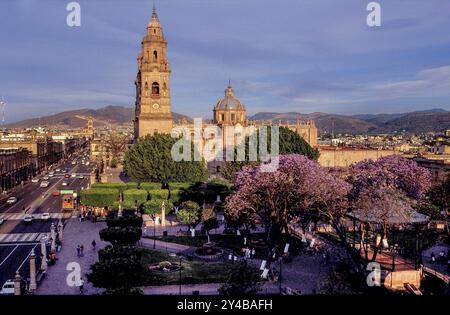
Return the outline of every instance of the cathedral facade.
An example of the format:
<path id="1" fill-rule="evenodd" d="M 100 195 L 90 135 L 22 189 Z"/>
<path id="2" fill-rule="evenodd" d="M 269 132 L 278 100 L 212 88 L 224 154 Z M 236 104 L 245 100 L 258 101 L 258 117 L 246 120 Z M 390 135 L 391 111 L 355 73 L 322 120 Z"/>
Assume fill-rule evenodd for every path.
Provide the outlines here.
<path id="1" fill-rule="evenodd" d="M 209 121 L 196 122 L 192 123 L 185 120 L 174 122 L 172 118 L 170 98 L 170 70 L 167 55 L 167 43 L 155 10 L 153 9 L 152 17 L 141 45 L 142 49 L 138 57 L 138 74 L 135 82 L 136 88 L 136 97 L 134 126 L 135 132 L 135 140 L 148 134 L 161 133 L 170 133 L 175 129 L 182 130 L 184 135 L 188 134 L 194 142 L 201 150 L 206 161 L 210 162 L 217 159 L 216 147 L 218 143 L 209 143 L 213 141 L 217 142 L 217 137 L 210 136 L 215 130 L 220 129 L 223 148 L 234 146 L 239 142 L 239 135 L 231 135 L 229 130 L 246 130 L 246 134 L 264 126 L 271 125 L 284 126 L 296 132 L 306 140 L 313 147 L 317 147 L 317 129 L 313 121 L 286 123 L 275 123 L 271 121 L 249 121 L 246 114 L 246 107 L 235 96 L 231 83 L 226 87 L 224 97 L 218 100 L 213 109 L 213 119 Z"/>

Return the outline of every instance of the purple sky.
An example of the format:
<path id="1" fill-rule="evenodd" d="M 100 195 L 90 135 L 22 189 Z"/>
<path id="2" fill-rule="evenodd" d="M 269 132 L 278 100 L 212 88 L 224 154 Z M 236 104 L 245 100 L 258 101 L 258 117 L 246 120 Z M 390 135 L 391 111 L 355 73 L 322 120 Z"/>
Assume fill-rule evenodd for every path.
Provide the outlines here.
<path id="1" fill-rule="evenodd" d="M 210 117 L 213 106 L 231 79 L 236 95 L 247 107 L 249 114 L 264 111 L 284 112 L 295 111 L 306 113 L 317 111 L 346 114 L 402 112 L 435 108 L 450 109 L 450 0 L 379 0 L 382 8 L 382 27 L 374 29 L 366 25 L 368 0 L 164 0 L 79 0 L 82 12 L 80 28 L 71 28 L 66 25 L 66 5 L 71 1 L 59 0 L 1 0 L 0 5 L 0 95 L 7 103 L 6 122 L 87 107 L 95 108 L 107 105 L 134 106 L 134 81 L 137 69 L 136 60 L 154 2 L 168 42 L 168 53 L 172 71 L 171 80 L 172 110 L 195 117 Z"/>

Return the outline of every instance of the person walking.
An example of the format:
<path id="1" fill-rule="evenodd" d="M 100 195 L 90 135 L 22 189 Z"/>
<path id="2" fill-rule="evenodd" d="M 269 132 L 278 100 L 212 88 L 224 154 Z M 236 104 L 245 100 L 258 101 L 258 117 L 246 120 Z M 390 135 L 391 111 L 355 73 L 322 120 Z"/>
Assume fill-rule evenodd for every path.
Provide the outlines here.
<path id="1" fill-rule="evenodd" d="M 95 239 L 94 239 L 91 244 L 92 245 L 92 249 L 95 250 L 96 246 L 96 244 Z"/>
<path id="2" fill-rule="evenodd" d="M 79 258 L 81 255 L 81 249 L 80 245 L 77 245 L 77 257 Z"/>
<path id="3" fill-rule="evenodd" d="M 83 258 L 84 255 L 84 246 L 82 245 L 80 245 L 80 253 Z"/>
<path id="4" fill-rule="evenodd" d="M 80 294 L 84 294 L 84 281 L 81 277 L 79 284 L 79 288 Z"/>

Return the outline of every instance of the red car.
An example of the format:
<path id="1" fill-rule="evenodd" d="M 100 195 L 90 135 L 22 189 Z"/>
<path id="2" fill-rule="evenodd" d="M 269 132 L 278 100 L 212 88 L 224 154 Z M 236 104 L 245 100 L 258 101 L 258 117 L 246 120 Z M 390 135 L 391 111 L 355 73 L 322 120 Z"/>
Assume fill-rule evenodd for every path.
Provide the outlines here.
<path id="1" fill-rule="evenodd" d="M 59 191 L 55 191 L 51 194 L 55 197 L 58 197 L 60 195 Z"/>

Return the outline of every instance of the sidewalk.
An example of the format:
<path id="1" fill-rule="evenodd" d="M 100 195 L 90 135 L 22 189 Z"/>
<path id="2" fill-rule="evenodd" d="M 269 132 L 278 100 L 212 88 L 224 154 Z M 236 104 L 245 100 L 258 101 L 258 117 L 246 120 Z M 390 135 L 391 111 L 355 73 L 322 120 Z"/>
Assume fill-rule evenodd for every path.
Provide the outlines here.
<path id="1" fill-rule="evenodd" d="M 193 248 L 191 247 L 174 243 L 166 242 L 157 240 L 142 238 L 139 242 L 141 246 L 151 249 L 153 249 L 154 243 L 155 245 L 155 249 L 160 250 L 164 250 L 168 252 L 179 253 L 180 253 L 191 250 Z"/>
<path id="2" fill-rule="evenodd" d="M 88 221 L 79 222 L 78 219 L 70 219 L 67 222 L 63 231 L 63 246 L 60 252 L 57 254 L 58 260 L 55 265 L 48 267 L 45 278 L 37 287 L 36 295 L 79 295 L 79 287 L 71 287 L 67 284 L 66 279 L 71 270 L 67 271 L 66 267 L 69 262 L 76 262 L 80 264 L 82 276 L 84 283 L 84 294 L 95 294 L 100 293 L 102 289 L 95 288 L 87 280 L 86 274 L 90 272 L 90 266 L 98 260 L 98 250 L 104 247 L 110 243 L 101 241 L 99 237 L 99 231 L 107 225 L 103 222 L 95 223 Z M 84 256 L 79 258 L 77 256 L 77 245 L 84 245 Z M 92 250 L 91 243 L 94 238 L 97 244 L 96 250 Z"/>
<path id="3" fill-rule="evenodd" d="M 194 291 L 199 291 L 199 294 L 204 295 L 217 295 L 221 284 L 215 283 L 211 283 L 209 284 L 203 284 L 181 285 L 181 291 L 182 295 L 192 295 Z M 179 295 L 180 289 L 180 285 L 166 285 L 164 286 L 151 286 L 142 288 L 145 295 Z"/>

